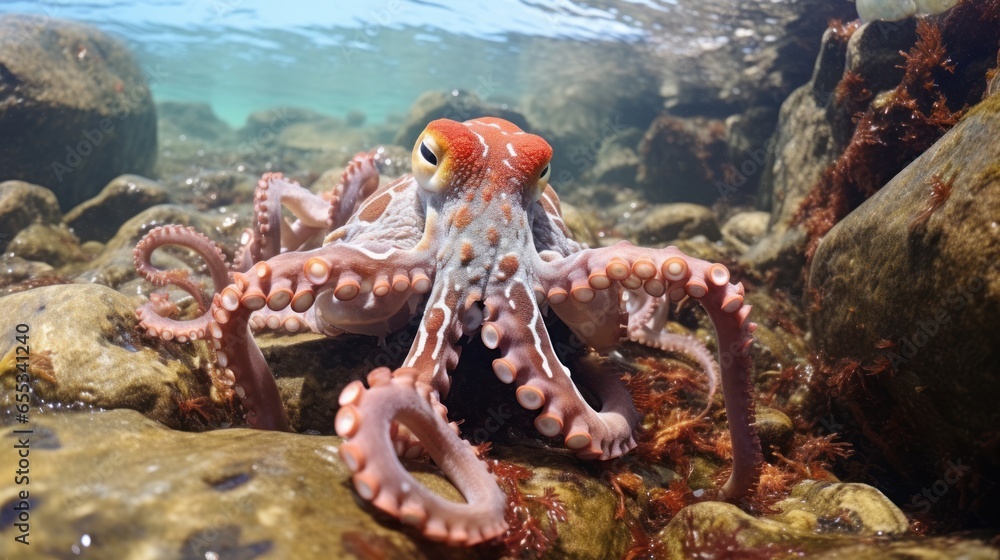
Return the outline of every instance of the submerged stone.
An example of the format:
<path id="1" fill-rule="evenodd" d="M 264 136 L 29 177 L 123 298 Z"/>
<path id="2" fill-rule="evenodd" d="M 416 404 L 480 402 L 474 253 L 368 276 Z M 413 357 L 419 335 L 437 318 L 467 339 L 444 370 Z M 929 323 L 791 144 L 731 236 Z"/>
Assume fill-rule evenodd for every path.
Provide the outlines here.
<path id="1" fill-rule="evenodd" d="M 168 425 L 176 427 L 189 425 L 178 411 L 180 401 L 209 394 L 210 383 L 201 358 L 186 345 L 145 338 L 137 331 L 134 310 L 136 302 L 107 287 L 96 285 L 62 285 L 37 288 L 0 298 L 0 316 L 14 318 L 0 325 L 2 340 L 14 341 L 16 324 L 27 324 L 31 359 L 29 363 L 35 402 L 49 406 L 97 408 L 131 408 Z M 0 373 L 0 405 L 11 409 L 15 399 L 13 369 L 8 363 Z"/>
<path id="2" fill-rule="evenodd" d="M 151 556 L 162 558 L 204 558 L 214 553 L 220 557 L 261 558 L 395 558 L 422 559 L 500 558 L 500 549 L 489 545 L 469 549 L 432 543 L 406 525 L 379 513 L 354 495 L 349 472 L 337 453 L 342 438 L 239 429 L 194 433 L 173 431 L 129 409 L 89 413 L 36 413 L 32 417 L 33 426 L 61 442 L 61 446 L 32 451 L 31 493 L 42 497 L 32 510 L 32 547 L 39 554 L 62 555 L 87 534 L 90 540 L 88 554 L 104 558 Z M 504 452 L 504 458 L 531 470 L 533 476 L 520 487 L 527 494 L 540 494 L 552 486 L 569 514 L 566 522 L 559 524 L 559 538 L 544 559 L 599 559 L 622 556 L 628 544 L 628 528 L 613 519 L 617 499 L 607 484 L 589 475 L 575 460 L 552 453 L 525 453 L 517 449 Z M 406 462 L 417 480 L 448 499 L 461 501 L 460 495 L 435 469 L 419 461 Z M 18 487 L 10 484 L 0 487 L 0 505 L 16 497 Z M 0 468 L 14 472 L 16 453 L 0 456 Z"/>
<path id="3" fill-rule="evenodd" d="M 751 516 L 730 503 L 704 502 L 685 507 L 656 537 L 659 541 L 655 557 L 666 559 L 709 558 L 779 558 L 792 557 L 862 559 L 901 558 L 948 558 L 997 559 L 1000 554 L 985 542 L 973 538 L 927 539 L 909 532 L 907 517 L 875 488 L 866 485 L 804 481 L 794 489 L 791 497 L 775 505 L 778 513 L 757 517 Z"/>
<path id="4" fill-rule="evenodd" d="M 1 179 L 18 179 L 46 185 L 56 193 L 62 208 L 67 209 L 96 194 L 101 186 L 122 173 L 151 174 L 156 157 L 156 118 L 149 85 L 162 78 L 154 68 L 142 70 L 122 44 L 89 25 L 41 16 L 8 14 L 0 17 L 0 166 L 5 176 Z"/>
<path id="5" fill-rule="evenodd" d="M 63 224 L 53 225 L 36 223 L 29 226 L 19 232 L 6 247 L 9 255 L 23 258 L 27 260 L 43 262 L 54 267 L 59 267 L 74 262 L 79 262 L 88 258 L 81 248 L 78 238 L 67 228 Z"/>
<path id="6" fill-rule="evenodd" d="M 834 365 L 849 360 L 869 369 L 862 387 L 855 387 L 881 404 L 849 408 L 873 434 L 892 430 L 873 443 L 897 471 L 892 477 L 910 476 L 918 508 L 921 488 L 930 486 L 950 472 L 945 459 L 962 460 L 969 476 L 984 476 L 979 502 L 993 520 L 1000 518 L 995 485 L 986 484 L 987 479 L 995 482 L 999 448 L 985 444 L 982 435 L 996 430 L 1000 415 L 995 404 L 1000 397 L 1000 354 L 996 342 L 1000 304 L 1000 224 L 1000 143 L 1000 95 L 995 94 L 969 112 L 965 118 L 895 178 L 830 231 L 820 244 L 810 271 L 809 289 L 815 291 L 820 303 L 809 313 L 816 346 Z M 948 492 L 943 502 L 958 506 L 959 492 Z M 947 509 L 937 505 L 934 509 L 943 515 Z M 851 384 L 840 389 L 850 394 Z"/>
<path id="7" fill-rule="evenodd" d="M 621 231 L 638 245 L 651 246 L 663 246 L 679 239 L 688 239 L 701 235 L 711 240 L 718 240 L 721 236 L 718 224 L 712 211 L 704 206 L 686 203 L 674 203 L 653 205 L 647 208 L 633 211 L 627 220 L 620 227 Z"/>
<path id="8" fill-rule="evenodd" d="M 122 175 L 109 182 L 97 196 L 82 203 L 66 213 L 64 220 L 67 225 L 72 228 L 78 237 L 83 240 L 108 241 L 123 223 L 140 212 L 154 205 L 166 203 L 168 199 L 166 191 L 155 181 L 136 175 Z"/>
<path id="9" fill-rule="evenodd" d="M 54 194 L 49 189 L 23 181 L 14 181 L 0 182 L 0 250 L 3 250 L 18 232 L 32 224 L 58 224 L 62 217 L 58 202 Z"/>

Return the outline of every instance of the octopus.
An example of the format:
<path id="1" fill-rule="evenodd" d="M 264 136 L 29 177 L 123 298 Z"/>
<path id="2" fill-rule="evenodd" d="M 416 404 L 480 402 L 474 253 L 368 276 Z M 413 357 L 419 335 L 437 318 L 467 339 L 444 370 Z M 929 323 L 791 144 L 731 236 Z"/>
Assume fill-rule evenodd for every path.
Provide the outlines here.
<path id="1" fill-rule="evenodd" d="M 616 375 L 573 373 L 558 358 L 543 319 L 552 312 L 595 351 L 608 354 L 624 339 L 693 356 L 707 373 L 710 399 L 720 382 L 732 441 L 732 472 L 727 482 L 709 497 L 732 501 L 748 496 L 759 479 L 763 458 L 754 425 L 750 352 L 754 328 L 742 283 L 731 283 L 727 267 L 687 256 L 674 247 L 644 248 L 624 242 L 605 248 L 587 248 L 574 241 L 562 218 L 558 196 L 550 184 L 552 149 L 545 140 L 501 119 L 484 117 L 460 123 L 445 118 L 428 123 L 412 151 L 412 173 L 380 187 L 376 152 L 359 154 L 351 161 L 333 192 L 321 197 L 276 173 L 265 174 L 256 185 L 253 225 L 245 231 L 231 266 L 215 243 L 190 228 L 164 225 L 149 232 L 133 250 L 137 272 L 156 286 L 173 285 L 198 300 L 200 316 L 185 320 L 168 318 L 175 306 L 161 293 L 136 311 L 146 334 L 179 341 L 210 340 L 219 369 L 240 400 L 248 425 L 259 429 L 290 430 L 274 377 L 252 335 L 255 330 L 311 331 L 333 336 L 347 332 L 385 337 L 419 314 L 419 330 L 399 369 L 379 368 L 343 387 L 333 428 L 344 439 L 338 453 L 351 472 L 356 495 L 433 539 L 457 545 L 473 545 L 505 534 L 505 496 L 473 446 L 460 435 L 442 403 L 461 355 L 460 338 L 478 334 L 485 346 L 500 353 L 490 366 L 501 382 L 516 385 L 515 398 L 523 409 L 537 412 L 533 423 L 539 434 L 558 439 L 581 460 L 610 460 L 634 449 L 641 419 L 623 382 Z M 688 298 L 700 302 L 714 326 L 719 343 L 719 362 L 696 340 L 663 330 L 671 304 Z M 214 289 L 210 304 L 187 274 L 155 268 L 151 253 L 167 244 L 191 249 L 205 261 Z M 447 500 L 416 481 L 399 460 L 426 452 L 461 493 L 465 503 Z M 581 385 L 598 398 L 599 408 L 592 407 L 581 394 Z"/>

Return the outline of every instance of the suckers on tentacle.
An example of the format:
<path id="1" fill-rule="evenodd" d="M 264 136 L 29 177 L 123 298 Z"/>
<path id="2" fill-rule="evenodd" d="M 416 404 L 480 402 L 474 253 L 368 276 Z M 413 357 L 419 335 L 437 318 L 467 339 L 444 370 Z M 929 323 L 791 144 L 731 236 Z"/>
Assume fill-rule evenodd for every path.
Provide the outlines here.
<path id="1" fill-rule="evenodd" d="M 136 269 L 153 284 L 173 284 L 193 294 L 197 287 L 180 274 L 155 270 L 148 259 L 157 246 L 177 243 L 202 255 L 214 279 L 213 304 L 197 320 L 176 321 L 156 315 L 172 308 L 163 297 L 137 311 L 151 334 L 179 339 L 209 338 L 254 427 L 288 429 L 276 383 L 251 335 L 250 327 L 314 331 L 332 335 L 348 332 L 385 336 L 423 308 L 414 343 L 399 370 L 378 369 L 369 374 L 369 389 L 356 380 L 342 391 L 335 429 L 348 440 L 340 449 L 360 496 L 386 512 L 418 527 L 429 538 L 467 545 L 490 539 L 505 531 L 502 493 L 440 404 L 450 385 L 449 373 L 460 360 L 459 337 L 478 334 L 486 346 L 500 351 L 491 368 L 501 381 L 516 385 L 516 399 L 523 408 L 536 412 L 534 425 L 542 435 L 558 438 L 581 459 L 609 459 L 630 451 L 640 418 L 621 380 L 613 376 L 578 379 L 556 356 L 543 319 L 546 309 L 554 312 L 587 344 L 604 353 L 626 337 L 647 345 L 690 353 L 707 372 L 711 394 L 720 376 L 733 445 L 733 472 L 718 497 L 733 500 L 749 494 L 759 477 L 762 457 L 754 426 L 749 352 L 754 328 L 741 284 L 732 284 L 726 266 L 688 257 L 673 247 L 652 250 L 625 244 L 589 250 L 572 240 L 560 213 L 558 196 L 548 185 L 552 150 L 544 140 L 500 119 L 486 117 L 461 123 L 443 119 L 430 122 L 411 152 L 413 174 L 381 187 L 371 154 L 358 154 L 327 201 L 277 174 L 265 174 L 256 191 L 254 222 L 242 241 L 236 273 L 231 275 L 219 250 L 203 236 L 179 228 L 155 230 L 136 246 Z M 663 333 L 666 306 L 687 298 L 695 299 L 706 309 L 719 337 L 721 372 L 701 345 Z M 464 494 L 466 504 L 443 501 L 407 474 L 395 456 L 417 454 L 424 448 Z M 583 383 L 601 403 L 597 411 L 584 400 L 577 383 Z M 295 221 L 284 220 L 282 207 L 291 211 Z"/>

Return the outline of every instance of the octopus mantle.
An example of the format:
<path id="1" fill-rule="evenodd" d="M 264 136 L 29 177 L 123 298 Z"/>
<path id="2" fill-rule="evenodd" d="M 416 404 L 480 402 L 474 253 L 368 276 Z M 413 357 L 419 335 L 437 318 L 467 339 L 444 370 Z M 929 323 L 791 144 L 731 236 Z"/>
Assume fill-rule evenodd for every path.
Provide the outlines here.
<path id="1" fill-rule="evenodd" d="M 763 459 L 753 425 L 749 354 L 754 328 L 741 284 L 731 284 L 727 267 L 688 257 L 673 247 L 654 249 L 622 244 L 591 250 L 573 241 L 562 219 L 557 195 L 549 185 L 551 149 L 544 140 L 500 119 L 482 118 L 461 123 L 442 119 L 430 123 L 417 141 L 412 154 L 413 173 L 380 187 L 375 154 L 358 154 L 328 197 L 318 196 L 276 174 L 264 174 L 256 189 L 254 224 L 246 233 L 232 267 L 212 241 L 190 229 L 172 225 L 155 229 L 140 241 L 134 250 L 137 271 L 154 285 L 173 285 L 190 293 L 206 309 L 200 317 L 184 321 L 166 318 L 174 305 L 157 293 L 137 313 L 147 334 L 171 340 L 210 339 L 219 369 L 242 403 L 248 424 L 258 429 L 290 429 L 273 377 L 252 336 L 252 329 L 310 330 L 331 335 L 349 332 L 383 336 L 405 325 L 409 317 L 422 312 L 419 330 L 404 364 L 394 372 L 381 367 L 342 389 L 334 429 L 347 440 L 339 449 L 359 495 L 382 510 L 418 527 L 429 538 L 467 546 L 504 534 L 505 497 L 471 445 L 460 437 L 441 402 L 451 386 L 448 372 L 458 364 L 460 336 L 478 333 L 485 345 L 501 352 L 491 367 L 501 382 L 517 384 L 516 399 L 523 408 L 538 412 L 533 424 L 543 436 L 562 436 L 565 446 L 582 458 L 606 460 L 630 451 L 640 417 L 620 379 L 596 376 L 577 380 L 556 356 L 542 318 L 550 309 L 591 347 L 604 353 L 624 338 L 694 356 L 708 374 L 711 393 L 721 381 L 733 446 L 733 472 L 717 496 L 722 499 L 741 498 L 755 486 Z M 686 298 L 698 300 L 711 318 L 719 340 L 721 370 L 698 342 L 663 331 L 669 304 Z M 196 251 L 206 261 L 214 286 L 213 300 L 205 306 L 199 288 L 179 271 L 162 271 L 150 263 L 154 249 L 175 244 Z M 404 469 L 397 456 L 417 454 L 425 450 L 465 497 L 466 503 L 447 501 L 420 484 Z M 576 383 L 584 383 L 601 401 L 597 411 L 582 398 Z M 292 222 L 282 217 L 284 207 L 296 217 Z"/>

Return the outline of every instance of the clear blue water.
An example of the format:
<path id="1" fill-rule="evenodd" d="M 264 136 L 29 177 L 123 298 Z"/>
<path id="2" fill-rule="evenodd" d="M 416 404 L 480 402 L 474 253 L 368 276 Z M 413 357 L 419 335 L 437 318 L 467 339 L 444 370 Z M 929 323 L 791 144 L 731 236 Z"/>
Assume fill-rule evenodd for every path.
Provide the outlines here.
<path id="1" fill-rule="evenodd" d="M 64 1 L 0 1 L 0 12 L 34 13 L 91 23 L 126 42 L 148 73 L 156 100 L 209 102 L 220 117 L 238 127 L 250 112 L 278 106 L 299 106 L 338 116 L 361 109 L 373 123 L 392 115 L 405 113 L 419 93 L 429 90 L 467 89 L 500 99 L 515 98 L 539 78 L 521 71 L 539 37 L 577 41 L 642 41 L 647 33 L 640 21 L 617 7 L 600 8 L 566 0 L 487 0 L 440 2 L 419 0 L 378 0 L 317 2 L 313 0 L 161 0 L 134 2 L 116 0 Z M 616 4 L 638 10 L 669 11 L 674 1 L 635 0 Z"/>

